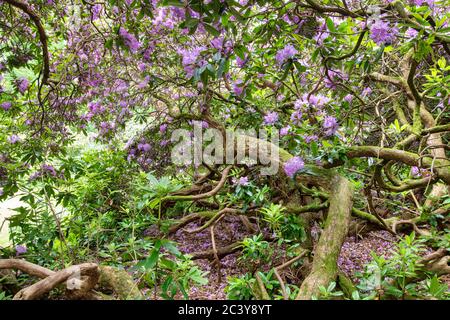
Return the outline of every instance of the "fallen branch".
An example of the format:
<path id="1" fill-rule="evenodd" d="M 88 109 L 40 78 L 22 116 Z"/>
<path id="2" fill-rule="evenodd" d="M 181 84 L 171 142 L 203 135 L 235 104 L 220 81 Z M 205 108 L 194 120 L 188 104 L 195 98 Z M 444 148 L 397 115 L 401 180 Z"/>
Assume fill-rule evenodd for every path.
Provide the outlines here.
<path id="1" fill-rule="evenodd" d="M 240 250 L 241 250 L 242 246 L 241 241 L 238 241 L 231 244 L 221 248 L 217 248 L 217 252 L 216 253 L 219 258 L 222 258 L 228 255 L 236 252 Z M 191 253 L 189 254 L 191 255 L 193 260 L 200 259 L 207 259 L 211 260 L 215 258 L 215 255 L 214 250 L 210 249 L 210 250 L 203 251 Z"/>
<path id="2" fill-rule="evenodd" d="M 230 165 L 225 168 L 222 173 L 222 176 L 220 180 L 216 186 L 210 191 L 202 194 L 190 195 L 173 195 L 167 196 L 161 199 L 161 203 L 168 201 L 194 201 L 203 199 L 211 197 L 215 195 L 221 190 L 225 183 L 227 179 L 229 171 L 231 170 L 232 166 Z"/>
<path id="3" fill-rule="evenodd" d="M 287 294 L 284 282 L 282 278 L 279 273 L 281 270 L 289 266 L 297 261 L 303 257 L 303 256 L 309 251 L 305 250 L 304 251 L 300 253 L 300 254 L 286 262 L 274 268 L 274 273 L 280 283 L 281 288 L 284 301 L 289 299 L 289 297 Z"/>
<path id="4" fill-rule="evenodd" d="M 84 263 L 86 264 L 75 265 L 64 269 L 55 273 L 32 285 L 21 290 L 14 296 L 13 300 L 33 300 L 39 298 L 44 294 L 48 292 L 75 275 L 81 276 L 84 275 L 89 277 L 93 277 L 98 279 L 99 273 L 97 264 L 91 263 Z"/>
<path id="5" fill-rule="evenodd" d="M 190 234 L 200 232 L 204 230 L 210 226 L 221 218 L 226 214 L 228 213 L 231 214 L 236 214 L 241 213 L 241 211 L 236 209 L 228 208 L 224 208 L 218 212 L 209 220 L 202 226 L 195 229 L 185 231 Z"/>

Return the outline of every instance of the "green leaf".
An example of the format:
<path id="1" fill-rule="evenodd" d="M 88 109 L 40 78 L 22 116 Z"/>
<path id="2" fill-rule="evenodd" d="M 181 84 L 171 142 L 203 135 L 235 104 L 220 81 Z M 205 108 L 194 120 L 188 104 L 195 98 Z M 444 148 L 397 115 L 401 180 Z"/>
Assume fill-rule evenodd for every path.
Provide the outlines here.
<path id="1" fill-rule="evenodd" d="M 246 48 L 242 45 L 238 45 L 234 47 L 234 51 L 237 56 L 243 60 L 245 59 L 245 54 Z"/>
<path id="2" fill-rule="evenodd" d="M 174 244 L 170 240 L 164 239 L 162 241 L 161 239 L 162 246 L 166 249 L 171 253 L 177 256 L 180 256 L 181 254 L 181 253 Z"/>
<path id="3" fill-rule="evenodd" d="M 158 261 L 161 244 L 161 242 L 162 241 L 158 240 L 155 242 L 155 246 L 154 248 L 146 259 L 142 261 L 137 264 L 138 267 L 143 267 L 148 270 L 154 267 Z"/>
<path id="4" fill-rule="evenodd" d="M 160 5 L 163 6 L 169 6 L 184 7 L 185 5 L 184 3 L 176 0 L 164 0 L 160 2 Z"/>
<path id="5" fill-rule="evenodd" d="M 212 35 L 216 37 L 218 37 L 220 34 L 220 32 L 212 26 L 208 24 L 205 23 L 203 24 L 206 30 Z"/>
<path id="6" fill-rule="evenodd" d="M 326 24 L 329 31 L 333 32 L 337 31 L 336 30 L 334 23 L 330 17 L 327 17 L 326 20 Z"/>

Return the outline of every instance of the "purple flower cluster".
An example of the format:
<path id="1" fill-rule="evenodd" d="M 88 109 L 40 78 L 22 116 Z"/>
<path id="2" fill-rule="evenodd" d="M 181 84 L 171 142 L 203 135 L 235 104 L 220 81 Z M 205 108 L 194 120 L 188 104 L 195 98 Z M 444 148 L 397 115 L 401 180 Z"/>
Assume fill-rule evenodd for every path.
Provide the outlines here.
<path id="1" fill-rule="evenodd" d="M 125 44 L 130 50 L 132 53 L 136 53 L 140 47 L 141 45 L 134 35 L 130 34 L 127 30 L 122 27 L 119 30 L 119 34 L 122 38 Z"/>
<path id="2" fill-rule="evenodd" d="M 364 88 L 361 94 L 361 96 L 365 97 L 369 96 L 372 92 L 372 89 L 369 87 L 365 87 L 367 88 Z"/>
<path id="3" fill-rule="evenodd" d="M 183 55 L 182 56 L 182 63 L 184 70 L 189 78 L 193 76 L 197 65 L 198 56 L 199 57 L 201 52 L 205 50 L 206 49 L 202 46 L 198 47 L 196 47 L 189 50 L 190 49 L 183 49 L 179 50 L 179 54 Z"/>
<path id="4" fill-rule="evenodd" d="M 248 177 L 244 176 L 245 177 L 240 177 L 239 179 L 235 178 L 232 179 L 233 184 L 237 186 L 247 186 L 249 184 Z"/>
<path id="5" fill-rule="evenodd" d="M 318 141 L 318 136 L 316 135 L 307 135 L 303 137 L 305 141 L 305 143 L 309 143 L 313 141 Z"/>
<path id="6" fill-rule="evenodd" d="M 56 177 L 57 175 L 56 169 L 51 165 L 47 164 L 43 164 L 40 169 L 34 173 L 30 175 L 29 180 L 31 181 L 35 180 L 40 177 L 47 176 Z"/>
<path id="7" fill-rule="evenodd" d="M 435 0 L 434 2 L 434 0 L 410 0 L 410 2 L 412 5 L 419 6 L 424 6 L 422 5 L 426 4 L 431 7 L 435 6 L 434 5 Z"/>
<path id="8" fill-rule="evenodd" d="M 232 50 L 233 46 L 231 41 L 230 40 L 224 41 L 226 40 L 222 37 L 217 37 L 212 40 L 211 41 L 211 46 L 215 49 L 219 51 L 225 55 L 228 55 Z"/>
<path id="9" fill-rule="evenodd" d="M 412 28 L 408 28 L 405 33 L 405 36 L 412 39 L 416 38 L 419 32 L 416 30 Z"/>
<path id="10" fill-rule="evenodd" d="M 15 248 L 17 257 L 19 255 L 25 254 L 27 251 L 27 250 L 26 246 L 22 245 L 16 245 Z"/>
<path id="11" fill-rule="evenodd" d="M 151 145 L 148 143 L 139 143 L 137 147 L 138 150 L 142 152 L 147 152 L 151 150 Z"/>
<path id="12" fill-rule="evenodd" d="M 300 124 L 302 120 L 303 114 L 301 110 L 297 110 L 292 113 L 290 118 L 291 122 L 295 125 L 299 125 Z"/>
<path id="13" fill-rule="evenodd" d="M 236 58 L 236 64 L 239 68 L 243 68 L 246 64 L 248 61 L 249 59 L 246 55 L 244 59 L 241 59 L 238 55 Z"/>
<path id="14" fill-rule="evenodd" d="M 334 135 L 338 128 L 339 127 L 337 122 L 336 118 L 335 118 L 331 116 L 325 116 L 323 123 L 323 127 L 325 130 L 324 134 L 326 135 L 324 136 L 330 136 Z"/>
<path id="15" fill-rule="evenodd" d="M 291 45 L 286 45 L 285 47 L 277 52 L 275 58 L 278 64 L 281 65 L 287 60 L 291 58 L 299 52 Z"/>
<path id="16" fill-rule="evenodd" d="M 308 95 L 310 94 L 304 94 L 301 98 L 297 99 L 294 103 L 294 107 L 297 111 L 298 110 L 306 106 L 312 106 L 317 108 L 321 108 L 330 102 L 330 98 L 327 97 L 321 94 L 316 95 L 314 94 Z"/>
<path id="17" fill-rule="evenodd" d="M 303 159 L 297 156 L 288 160 L 284 165 L 284 170 L 287 176 L 288 176 L 291 178 L 293 178 L 296 173 L 300 170 L 304 168 L 304 163 Z"/>
<path id="18" fill-rule="evenodd" d="M 160 133 L 162 133 L 166 132 L 168 125 L 169 124 L 161 124 L 159 129 Z"/>
<path id="19" fill-rule="evenodd" d="M 238 79 L 233 84 L 233 91 L 236 96 L 241 96 L 243 94 L 244 90 L 244 85 L 242 80 Z"/>
<path id="20" fill-rule="evenodd" d="M 267 125 L 271 125 L 275 124 L 278 120 L 279 116 L 277 112 L 273 111 L 268 113 L 264 116 L 264 124 Z"/>
<path id="21" fill-rule="evenodd" d="M 20 137 L 18 135 L 14 134 L 8 137 L 8 142 L 12 144 L 14 144 L 20 141 Z"/>
<path id="22" fill-rule="evenodd" d="M 280 136 L 284 136 L 288 135 L 291 129 L 291 128 L 289 125 L 280 129 Z"/>
<path id="23" fill-rule="evenodd" d="M 389 23 L 381 20 L 376 20 L 370 27 L 370 37 L 373 41 L 379 45 L 386 44 L 390 44 L 394 42 L 398 33 L 397 29 L 390 26 Z"/>
<path id="24" fill-rule="evenodd" d="M 25 92 L 29 87 L 29 80 L 23 77 L 19 79 L 18 79 L 16 83 L 18 89 L 21 94 L 24 94 Z"/>
<path id="25" fill-rule="evenodd" d="M 0 104 L 0 106 L 3 110 L 7 111 L 8 110 L 12 107 L 12 103 L 10 102 L 4 102 Z"/>

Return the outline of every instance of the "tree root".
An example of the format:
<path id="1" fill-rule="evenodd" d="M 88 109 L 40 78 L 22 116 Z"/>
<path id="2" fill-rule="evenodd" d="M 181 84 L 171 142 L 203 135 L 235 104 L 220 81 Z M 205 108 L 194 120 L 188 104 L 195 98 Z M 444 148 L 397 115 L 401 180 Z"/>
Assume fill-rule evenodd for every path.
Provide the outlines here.
<path id="1" fill-rule="evenodd" d="M 258 272 L 256 272 L 255 275 L 256 282 L 253 289 L 253 292 L 257 300 L 270 300 L 270 297 L 264 284 Z"/>
<path id="2" fill-rule="evenodd" d="M 226 256 L 241 250 L 242 244 L 241 246 L 241 241 L 238 241 L 231 244 L 221 248 L 217 248 L 217 253 L 216 253 L 219 258 L 222 258 Z M 213 249 L 209 250 L 191 253 L 189 254 L 191 255 L 193 260 L 202 259 L 206 259 L 213 260 L 215 257 L 215 253 Z"/>
<path id="3" fill-rule="evenodd" d="M 218 212 L 209 220 L 202 226 L 195 229 L 185 231 L 191 234 L 200 232 L 204 230 L 215 223 L 217 221 L 222 218 L 225 214 L 236 214 L 241 213 L 241 211 L 236 209 L 228 208 L 224 208 Z"/>
<path id="4" fill-rule="evenodd" d="M 173 234 L 181 228 L 192 222 L 193 222 L 199 219 L 205 218 L 209 218 L 213 217 L 216 213 L 215 211 L 204 211 L 202 212 L 197 212 L 187 215 L 179 220 L 178 219 L 178 223 L 170 227 L 168 231 L 169 234 Z"/>
<path id="5" fill-rule="evenodd" d="M 121 299 L 125 299 L 129 298 L 138 299 L 142 298 L 142 295 L 129 275 L 125 271 L 106 266 L 99 266 L 94 263 L 85 263 L 71 266 L 67 268 L 55 272 L 51 270 L 24 260 L 16 259 L 0 259 L 0 269 L 14 269 L 19 270 L 25 273 L 43 279 L 23 289 L 16 293 L 13 300 L 29 300 L 38 299 L 61 284 L 66 283 L 66 296 L 70 299 L 85 299 L 94 300 L 113 299 L 110 296 L 96 292 L 94 289 L 98 284 L 103 287 L 111 288 Z"/>
<path id="6" fill-rule="evenodd" d="M 121 270 L 113 267 L 107 266 L 100 266 L 100 274 L 99 283 L 100 287 L 111 289 L 116 293 L 119 299 L 123 300 L 132 299 L 136 299 L 138 300 L 143 299 L 143 295 L 138 288 L 136 283 L 134 282 L 132 278 L 125 270 Z"/>
<path id="7" fill-rule="evenodd" d="M 289 266 L 303 257 L 303 256 L 309 251 L 305 250 L 300 253 L 300 254 L 286 262 L 274 268 L 274 273 L 276 277 L 280 284 L 282 292 L 283 298 L 284 300 L 288 300 L 290 298 L 287 294 L 284 282 L 279 272 L 283 269 Z"/>
<path id="8" fill-rule="evenodd" d="M 429 232 L 418 228 L 416 223 L 418 219 L 412 219 L 408 220 L 401 220 L 393 221 L 392 224 L 392 230 L 396 235 L 397 231 L 397 227 L 400 225 L 407 224 L 412 226 L 414 231 L 419 235 L 426 236 L 424 235 L 429 235 Z"/>
<path id="9" fill-rule="evenodd" d="M 425 270 L 435 273 L 440 276 L 441 275 L 450 274 L 450 265 L 449 267 L 450 260 L 450 256 L 447 255 L 448 251 L 445 249 L 440 249 L 435 252 L 429 255 L 424 257 L 419 263 L 424 265 Z"/>

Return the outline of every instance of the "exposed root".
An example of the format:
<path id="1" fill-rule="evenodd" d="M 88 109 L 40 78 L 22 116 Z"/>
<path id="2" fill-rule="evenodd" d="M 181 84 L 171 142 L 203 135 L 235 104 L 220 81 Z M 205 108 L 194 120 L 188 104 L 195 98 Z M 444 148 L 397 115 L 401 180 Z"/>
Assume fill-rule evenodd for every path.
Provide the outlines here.
<path id="1" fill-rule="evenodd" d="M 394 221 L 392 224 L 392 233 L 393 231 L 396 235 L 397 233 L 397 229 L 399 225 L 407 224 L 412 226 L 414 230 L 418 235 L 423 235 L 421 236 L 428 235 L 429 233 L 429 232 L 425 230 L 419 229 L 416 224 L 415 220 L 409 219 L 411 220 L 402 220 Z"/>
<path id="2" fill-rule="evenodd" d="M 59 271 L 54 271 L 29 262 L 21 259 L 0 259 L 0 269 L 11 270 L 19 270 L 25 273 L 43 279 L 23 289 L 16 293 L 13 300 L 29 300 L 38 299 L 58 286 L 66 282 L 66 296 L 70 299 L 87 299 L 94 300 L 113 299 L 109 296 L 93 290 L 99 283 L 101 287 L 111 289 L 122 299 L 132 298 L 133 299 L 141 299 L 142 295 L 130 275 L 124 270 L 118 270 L 114 268 L 106 266 L 99 266 L 94 263 L 86 263 L 78 265 L 74 265 Z"/>
<path id="3" fill-rule="evenodd" d="M 419 263 L 424 265 L 424 268 L 428 271 L 441 275 L 450 274 L 450 265 L 449 267 L 450 260 L 450 256 L 447 255 L 448 251 L 445 249 L 440 249 L 435 252 L 423 258 Z"/>
<path id="4" fill-rule="evenodd" d="M 197 233 L 202 231 L 209 227 L 215 223 L 220 219 L 226 214 L 228 213 L 231 214 L 236 214 L 241 213 L 239 210 L 230 208 L 225 208 L 221 210 L 216 214 L 202 226 L 195 229 L 185 231 L 188 233 Z"/>
<path id="5" fill-rule="evenodd" d="M 98 280 L 99 272 L 97 264 L 91 263 L 86 263 L 69 267 L 55 273 L 32 285 L 21 290 L 14 296 L 13 300 L 33 300 L 39 298 L 70 278 L 67 284 L 67 290 L 80 290 L 79 294 L 73 293 L 77 296 L 81 296 L 84 294 L 92 288 L 92 281 L 84 281 L 79 279 L 82 276 L 91 277 Z M 78 277 L 77 279 L 73 276 Z"/>
<path id="6" fill-rule="evenodd" d="M 227 246 L 221 248 L 217 248 L 217 253 L 216 253 L 219 258 L 222 258 L 228 255 L 236 252 L 240 250 L 241 250 L 242 246 L 241 245 L 241 241 L 237 241 Z M 191 253 L 190 255 L 191 255 L 193 260 L 200 259 L 207 259 L 211 260 L 215 258 L 215 254 L 213 249 L 204 251 Z"/>
<path id="7" fill-rule="evenodd" d="M 300 253 L 300 254 L 286 262 L 274 268 L 274 273 L 277 279 L 280 283 L 281 288 L 284 301 L 289 299 L 289 297 L 287 294 L 284 282 L 279 272 L 283 269 L 289 266 L 297 261 L 303 257 L 303 256 L 309 251 L 305 250 L 304 251 Z"/>
<path id="8" fill-rule="evenodd" d="M 256 272 L 255 275 L 256 280 L 256 284 L 253 289 L 253 291 L 255 295 L 258 300 L 270 300 L 270 297 L 264 284 L 258 272 Z"/>
<path id="9" fill-rule="evenodd" d="M 178 223 L 170 227 L 168 231 L 170 235 L 171 234 L 174 233 L 183 227 L 190 223 L 203 218 L 209 218 L 213 217 L 216 213 L 213 211 L 205 211 L 201 212 L 197 212 L 187 215 L 179 220 L 178 219 Z"/>
<path id="10" fill-rule="evenodd" d="M 135 299 L 143 299 L 143 295 L 140 291 L 130 275 L 124 270 L 120 270 L 109 266 L 100 266 L 100 272 L 99 285 L 106 288 L 111 289 L 117 294 L 118 298 L 122 300 Z"/>
<path id="11" fill-rule="evenodd" d="M 0 269 L 10 269 L 19 270 L 30 275 L 40 278 L 45 278 L 54 274 L 55 272 L 51 270 L 35 264 L 29 262 L 25 260 L 17 259 L 0 259 Z"/>

